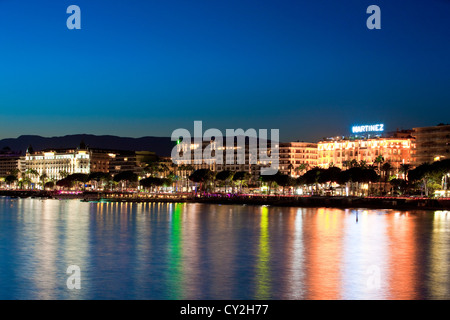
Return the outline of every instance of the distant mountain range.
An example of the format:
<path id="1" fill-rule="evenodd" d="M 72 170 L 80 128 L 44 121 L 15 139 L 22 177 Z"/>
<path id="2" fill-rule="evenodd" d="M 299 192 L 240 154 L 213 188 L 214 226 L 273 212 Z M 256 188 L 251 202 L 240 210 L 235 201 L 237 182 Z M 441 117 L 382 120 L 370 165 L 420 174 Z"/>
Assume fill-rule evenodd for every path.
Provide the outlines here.
<path id="1" fill-rule="evenodd" d="M 150 136 L 138 138 L 122 137 L 107 135 L 76 134 L 77 135 L 69 135 L 58 137 L 43 137 L 35 135 L 24 135 L 17 138 L 9 138 L 0 140 L 0 149 L 8 147 L 13 151 L 20 151 L 24 155 L 29 145 L 31 145 L 35 151 L 53 148 L 77 148 L 83 140 L 88 147 L 95 148 L 99 148 L 121 150 L 144 151 L 153 151 L 160 156 L 170 156 L 172 148 L 175 144 L 170 137 L 156 137 Z"/>

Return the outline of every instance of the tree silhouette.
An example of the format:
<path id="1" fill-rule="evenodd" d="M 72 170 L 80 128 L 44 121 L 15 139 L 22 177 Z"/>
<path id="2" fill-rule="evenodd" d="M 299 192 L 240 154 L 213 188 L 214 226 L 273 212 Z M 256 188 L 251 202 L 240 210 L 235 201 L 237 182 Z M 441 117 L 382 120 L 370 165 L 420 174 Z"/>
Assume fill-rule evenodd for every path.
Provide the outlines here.
<path id="1" fill-rule="evenodd" d="M 199 170 L 195 170 L 189 177 L 189 181 L 190 180 L 201 185 L 200 186 L 199 190 L 203 191 L 204 187 L 205 184 L 213 180 L 214 176 L 214 174 L 211 170 L 207 169 L 197 169 Z"/>

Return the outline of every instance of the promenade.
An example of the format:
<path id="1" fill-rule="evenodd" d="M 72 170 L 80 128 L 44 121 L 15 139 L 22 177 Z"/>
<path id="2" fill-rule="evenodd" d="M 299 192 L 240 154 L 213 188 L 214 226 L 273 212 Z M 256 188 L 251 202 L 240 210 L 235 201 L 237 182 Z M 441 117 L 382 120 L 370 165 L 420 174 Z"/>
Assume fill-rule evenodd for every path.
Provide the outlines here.
<path id="1" fill-rule="evenodd" d="M 75 191 L 71 192 L 18 190 L 0 190 L 0 196 L 15 198 L 26 198 L 57 199 L 61 200 L 76 199 L 87 202 L 155 202 L 192 203 L 227 204 L 250 205 L 261 205 L 303 207 L 319 207 L 352 208 L 388 209 L 407 210 L 450 210 L 450 198 L 431 199 L 423 197 L 356 197 L 334 196 L 305 196 L 283 195 L 239 194 L 205 194 L 183 193 L 146 193 L 124 192 L 109 192 Z"/>

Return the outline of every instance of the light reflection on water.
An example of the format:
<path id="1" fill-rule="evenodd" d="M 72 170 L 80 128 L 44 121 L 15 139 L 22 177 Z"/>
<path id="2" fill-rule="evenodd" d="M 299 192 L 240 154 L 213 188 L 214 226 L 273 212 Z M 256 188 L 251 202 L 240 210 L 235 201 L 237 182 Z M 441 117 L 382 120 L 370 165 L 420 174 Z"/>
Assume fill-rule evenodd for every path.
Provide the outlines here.
<path id="1" fill-rule="evenodd" d="M 361 210 L 318 208 L 292 208 L 191 204 L 138 203 L 88 203 L 72 200 L 0 199 L 0 299 L 450 299 L 450 213 L 446 211 L 423 211 L 397 212 L 393 210 Z M 65 284 L 69 275 L 65 272 L 70 265 L 78 265 L 81 270 L 81 290 L 69 290 Z"/>

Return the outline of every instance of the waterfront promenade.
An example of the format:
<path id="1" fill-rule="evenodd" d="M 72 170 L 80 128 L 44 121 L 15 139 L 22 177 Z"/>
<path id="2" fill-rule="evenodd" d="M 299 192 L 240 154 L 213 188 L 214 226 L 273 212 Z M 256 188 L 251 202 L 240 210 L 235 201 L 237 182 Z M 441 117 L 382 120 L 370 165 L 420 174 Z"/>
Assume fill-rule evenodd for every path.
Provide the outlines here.
<path id="1" fill-rule="evenodd" d="M 146 193 L 124 192 L 101 192 L 85 191 L 71 192 L 49 191 L 17 190 L 0 190 L 0 196 L 4 196 L 14 198 L 32 198 L 65 200 L 70 199 L 77 199 L 82 201 L 121 202 L 167 202 L 182 203 L 186 202 L 195 203 L 229 204 L 252 205 L 287 206 L 300 207 L 323 207 L 346 208 L 359 208 L 411 210 L 421 209 L 426 210 L 450 210 L 450 198 L 431 199 L 423 197 L 357 197 L 335 196 L 306 196 L 284 195 L 240 194 L 221 194 L 217 193 L 211 194 L 177 193 Z"/>

